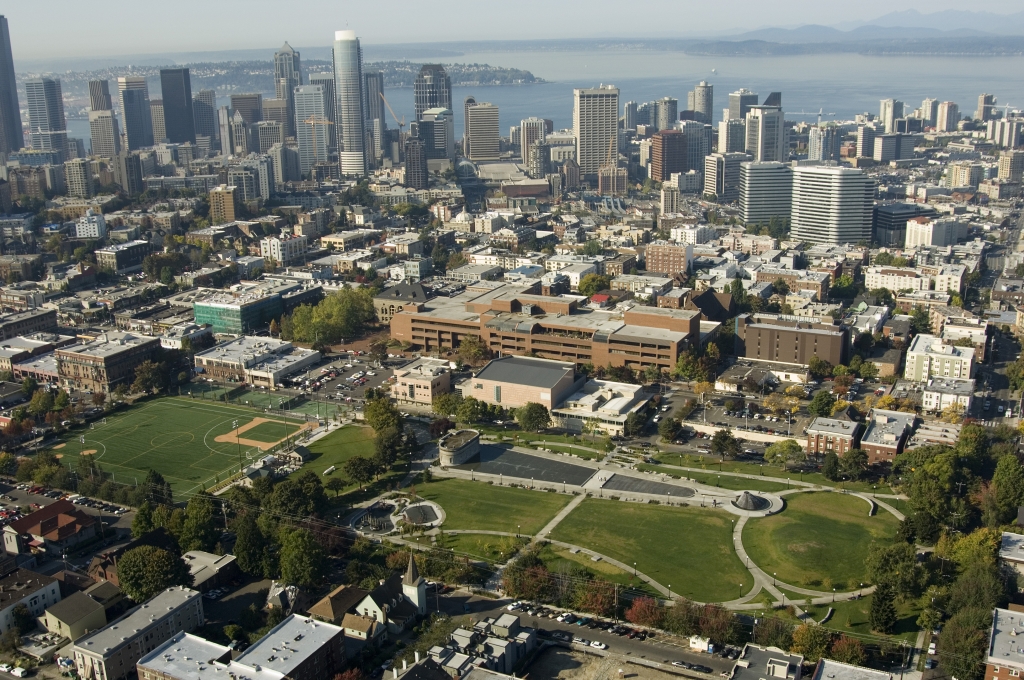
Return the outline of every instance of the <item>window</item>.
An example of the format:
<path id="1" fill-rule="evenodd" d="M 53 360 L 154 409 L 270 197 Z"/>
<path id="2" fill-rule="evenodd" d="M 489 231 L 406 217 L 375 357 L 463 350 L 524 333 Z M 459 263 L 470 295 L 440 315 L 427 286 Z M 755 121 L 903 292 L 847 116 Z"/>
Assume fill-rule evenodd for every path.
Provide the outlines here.
<path id="1" fill-rule="evenodd" d="M 494 399 L 495 403 L 501 403 L 501 385 L 494 385 Z"/>

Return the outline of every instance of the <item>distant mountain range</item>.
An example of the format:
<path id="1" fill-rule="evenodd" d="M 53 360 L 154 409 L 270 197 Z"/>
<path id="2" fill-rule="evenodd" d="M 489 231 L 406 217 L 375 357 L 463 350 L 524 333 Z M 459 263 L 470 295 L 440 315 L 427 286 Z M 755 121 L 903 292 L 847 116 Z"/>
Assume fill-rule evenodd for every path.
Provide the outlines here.
<path id="1" fill-rule="evenodd" d="M 1000 35 L 1024 35 L 1024 11 L 1004 15 L 984 11 L 948 10 L 924 14 L 914 9 L 898 12 L 893 12 L 869 21 L 861 22 L 850 22 L 837 24 L 835 28 L 844 29 L 856 28 L 863 25 L 871 25 L 883 27 L 928 28 L 942 31 L 959 30 L 971 30 Z"/>

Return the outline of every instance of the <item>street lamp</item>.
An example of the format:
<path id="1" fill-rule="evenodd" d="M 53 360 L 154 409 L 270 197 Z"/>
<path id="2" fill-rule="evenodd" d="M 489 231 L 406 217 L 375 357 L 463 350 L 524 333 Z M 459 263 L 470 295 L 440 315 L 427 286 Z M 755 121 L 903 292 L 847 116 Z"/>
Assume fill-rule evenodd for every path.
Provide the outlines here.
<path id="1" fill-rule="evenodd" d="M 777 585 L 776 584 L 776 572 L 773 572 L 773 586 Z"/>
<path id="2" fill-rule="evenodd" d="M 235 433 L 236 441 L 236 447 L 239 460 L 240 469 L 241 471 L 241 462 L 240 443 L 240 439 L 237 432 L 238 428 L 238 423 L 237 419 L 232 421 L 232 428 Z"/>
<path id="3" fill-rule="evenodd" d="M 833 596 L 832 600 L 833 604 L 835 601 L 835 597 L 836 589 L 834 586 L 833 591 Z"/>
<path id="4" fill-rule="evenodd" d="M 634 562 L 634 575 L 636 578 L 637 573 L 636 562 Z"/>

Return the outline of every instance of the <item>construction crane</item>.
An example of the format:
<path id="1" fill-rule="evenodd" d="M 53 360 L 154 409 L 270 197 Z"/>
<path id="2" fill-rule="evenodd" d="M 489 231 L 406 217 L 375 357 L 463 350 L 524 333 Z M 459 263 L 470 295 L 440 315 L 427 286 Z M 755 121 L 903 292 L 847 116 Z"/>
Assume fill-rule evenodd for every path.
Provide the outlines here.
<path id="1" fill-rule="evenodd" d="M 615 170 L 617 167 L 617 158 L 613 158 L 615 144 L 617 137 L 617 132 L 609 138 L 609 147 L 605 164 L 599 167 L 599 187 L 600 185 L 600 176 L 602 172 L 606 172 L 608 176 L 612 195 L 616 194 L 616 185 Z"/>
<path id="2" fill-rule="evenodd" d="M 822 116 L 835 117 L 837 114 L 833 112 L 824 113 L 822 108 L 817 112 L 809 111 L 798 111 L 786 112 L 795 115 L 816 115 L 818 124 L 820 127 Z"/>
<path id="3" fill-rule="evenodd" d="M 399 127 L 400 134 L 400 138 L 405 125 L 405 120 L 404 115 L 400 120 L 395 113 L 382 92 L 379 94 L 385 105 L 395 120 Z"/>
<path id="4" fill-rule="evenodd" d="M 313 115 L 302 121 L 306 124 L 311 125 L 313 134 L 314 165 L 318 164 L 318 147 L 317 126 L 333 125 L 335 123 L 324 117 Z M 325 146 L 328 140 L 325 137 Z"/>

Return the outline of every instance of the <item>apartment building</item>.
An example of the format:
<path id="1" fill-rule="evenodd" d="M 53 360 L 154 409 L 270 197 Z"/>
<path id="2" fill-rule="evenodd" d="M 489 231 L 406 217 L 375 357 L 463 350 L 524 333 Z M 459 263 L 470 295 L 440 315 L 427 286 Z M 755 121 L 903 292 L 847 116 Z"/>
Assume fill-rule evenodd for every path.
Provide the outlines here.
<path id="1" fill-rule="evenodd" d="M 861 437 L 860 448 L 867 454 L 868 464 L 873 465 L 881 463 L 892 463 L 897 455 L 902 452 L 916 421 L 916 415 L 912 413 L 875 409 L 869 414 L 864 432 Z"/>
<path id="2" fill-rule="evenodd" d="M 646 260 L 646 271 L 664 273 L 671 276 L 681 272 L 688 272 L 693 259 L 693 244 L 685 244 L 666 241 L 653 241 L 646 246 L 645 254 Z"/>
<path id="3" fill-rule="evenodd" d="M 427 357 L 422 357 L 402 367 L 394 369 L 394 376 L 395 380 L 392 386 L 392 392 L 398 402 L 414 403 L 429 406 L 437 395 L 451 391 L 451 374 L 450 363 L 446 360 Z"/>
<path id="4" fill-rule="evenodd" d="M 975 351 L 973 347 L 960 347 L 943 343 L 941 339 L 933 335 L 921 334 L 913 338 L 906 355 L 905 380 L 925 381 L 931 378 L 955 378 L 968 379 L 974 376 L 975 367 L 974 363 Z"/>
<path id="5" fill-rule="evenodd" d="M 807 439 L 806 450 L 809 455 L 823 456 L 827 453 L 832 452 L 841 457 L 846 451 L 858 447 L 863 429 L 862 424 L 848 420 L 823 417 L 816 417 L 807 428 Z"/>
<path id="6" fill-rule="evenodd" d="M 830 285 L 831 277 L 830 273 L 808 270 L 799 270 L 780 267 L 763 266 L 754 271 L 754 280 L 756 284 L 764 282 L 771 283 L 781 280 L 786 282 L 791 292 L 808 291 L 812 292 L 818 300 L 826 300 Z"/>
<path id="7" fill-rule="evenodd" d="M 128 387 L 134 379 L 136 367 L 143 362 L 154 358 L 160 347 L 160 338 L 153 338 L 122 332 L 110 331 L 88 342 L 57 349 L 55 353 L 60 380 L 63 384 L 77 389 L 108 393 L 118 385 L 123 384 Z"/>
<path id="8" fill-rule="evenodd" d="M 834 366 L 847 363 L 849 347 L 849 329 L 838 322 L 830 319 L 811 319 L 793 316 L 768 314 L 743 314 L 736 318 L 736 344 L 735 355 L 747 358 L 806 366 L 812 357 L 823 358 Z"/>
<path id="9" fill-rule="evenodd" d="M 930 287 L 931 277 L 923 276 L 917 269 L 904 267 L 890 267 L 877 265 L 868 267 L 864 270 L 865 286 L 868 290 L 883 288 L 893 291 L 928 291 Z"/>

